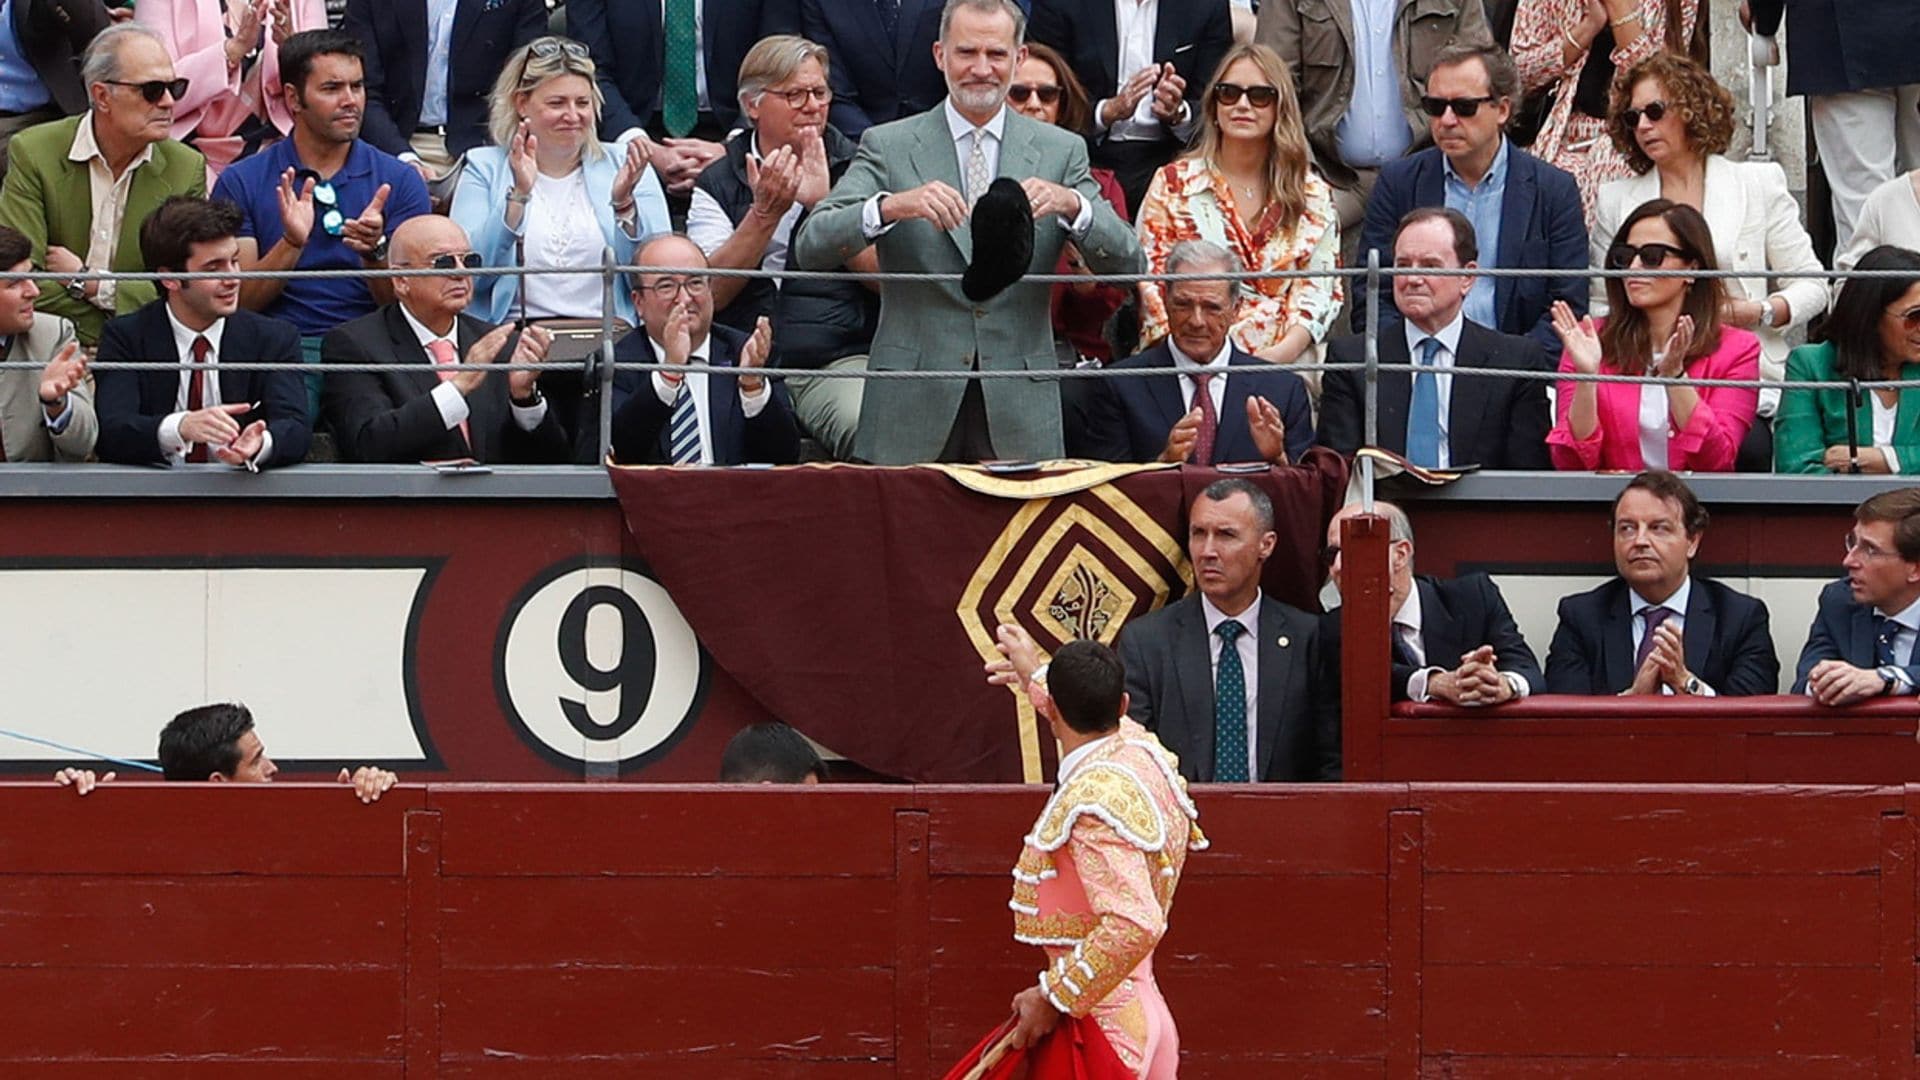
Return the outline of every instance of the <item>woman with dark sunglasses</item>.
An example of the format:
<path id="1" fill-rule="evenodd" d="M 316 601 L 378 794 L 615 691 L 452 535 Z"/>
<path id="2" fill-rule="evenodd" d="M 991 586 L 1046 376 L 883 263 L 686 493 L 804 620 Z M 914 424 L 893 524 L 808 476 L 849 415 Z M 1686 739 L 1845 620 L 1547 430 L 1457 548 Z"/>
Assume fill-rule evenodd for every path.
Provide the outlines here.
<path id="1" fill-rule="evenodd" d="M 1721 322 L 1755 332 L 1762 343 L 1761 376 L 1775 382 L 1783 377 L 1788 349 L 1784 334 L 1825 310 L 1830 298 L 1824 279 L 1787 278 L 1769 292 L 1769 272 L 1823 270 L 1780 165 L 1770 162 L 1733 162 L 1724 156 L 1735 126 L 1733 98 L 1706 70 L 1685 57 L 1662 53 L 1632 66 L 1621 80 L 1609 132 L 1614 145 L 1635 175 L 1600 187 L 1590 241 L 1594 266 L 1602 265 L 1605 244 L 1628 210 L 1654 198 L 1667 198 L 1700 210 L 1711 232 L 1715 262 L 1722 268 L 1754 272 L 1754 276 L 1724 279 Z M 1772 469 L 1771 420 L 1778 408 L 1778 389 L 1761 391 L 1757 422 L 1737 466 L 1742 472 Z M 1610 307 L 1600 280 L 1594 279 L 1590 311 L 1604 316 Z"/>
<path id="2" fill-rule="evenodd" d="M 1821 330 L 1822 342 L 1793 349 L 1786 360 L 1787 381 L 1865 381 L 1920 380 L 1920 252 L 1884 245 L 1866 252 L 1856 266 L 1861 270 L 1900 272 L 1900 277 L 1850 279 L 1841 290 Z M 1864 389 L 1850 405 L 1848 390 L 1783 390 L 1775 430 L 1776 470 L 1783 473 L 1853 472 L 1876 474 L 1920 474 L 1920 389 Z"/>
<path id="3" fill-rule="evenodd" d="M 1232 251 L 1250 271 L 1333 269 L 1340 249 L 1338 216 L 1329 185 L 1313 171 L 1292 75 L 1284 61 L 1266 45 L 1250 44 L 1230 48 L 1206 89 L 1195 147 L 1157 172 L 1137 216 L 1137 229 L 1152 272 L 1163 272 L 1167 256 L 1179 242 L 1202 238 Z M 1271 363 L 1311 361 L 1341 306 L 1344 291 L 1338 277 L 1247 280 L 1229 334 L 1233 344 Z M 1147 348 L 1168 334 L 1168 322 L 1160 285 L 1142 283 L 1141 348 Z"/>
<path id="4" fill-rule="evenodd" d="M 1556 423 L 1546 442 L 1556 469 L 1640 472 L 1647 469 L 1729 471 L 1754 418 L 1757 391 L 1750 388 L 1567 380 L 1556 384 Z M 1564 300 L 1554 302 L 1554 327 L 1565 345 L 1559 369 L 1563 373 L 1627 375 L 1667 378 L 1757 380 L 1760 344 L 1751 332 L 1722 323 L 1720 279 L 1676 275 L 1604 278 L 1613 314 L 1604 318 L 1576 318 Z M 1605 252 L 1607 269 L 1711 270 L 1716 266 L 1706 222 L 1695 208 L 1659 198 L 1634 209 Z"/>

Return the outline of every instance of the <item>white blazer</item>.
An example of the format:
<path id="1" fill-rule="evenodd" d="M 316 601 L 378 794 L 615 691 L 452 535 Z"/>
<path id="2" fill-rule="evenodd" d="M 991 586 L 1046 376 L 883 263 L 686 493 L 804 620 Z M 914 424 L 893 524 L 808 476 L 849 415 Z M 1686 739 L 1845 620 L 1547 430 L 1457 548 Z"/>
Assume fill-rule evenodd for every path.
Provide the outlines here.
<path id="1" fill-rule="evenodd" d="M 1703 197 L 1704 215 L 1714 240 L 1716 265 L 1725 270 L 1824 270 L 1801 220 L 1801 208 L 1788 192 L 1785 171 L 1773 162 L 1735 162 L 1717 154 L 1707 157 Z M 1591 265 L 1603 268 L 1605 256 L 1622 221 L 1642 203 L 1661 197 L 1658 171 L 1650 170 L 1644 174 L 1606 183 L 1597 192 L 1594 226 L 1590 232 Z M 1825 279 L 1787 279 L 1776 292 L 1789 304 L 1789 319 L 1785 327 L 1754 327 L 1762 345 L 1761 374 L 1765 380 L 1782 380 L 1788 347 L 1783 333 L 1825 311 L 1831 298 Z M 1759 301 L 1770 294 L 1766 278 L 1725 279 L 1731 296 Z M 1589 310 L 1596 318 L 1608 312 L 1604 278 L 1593 278 Z M 1760 413 L 1771 417 L 1778 399 L 1778 390 L 1762 391 Z"/>

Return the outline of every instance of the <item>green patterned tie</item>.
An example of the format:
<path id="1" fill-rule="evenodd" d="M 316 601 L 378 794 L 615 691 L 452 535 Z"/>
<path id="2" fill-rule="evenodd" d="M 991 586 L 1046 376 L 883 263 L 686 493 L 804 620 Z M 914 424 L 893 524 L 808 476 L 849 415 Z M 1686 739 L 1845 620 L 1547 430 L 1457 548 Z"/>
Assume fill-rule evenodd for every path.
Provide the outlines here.
<path id="1" fill-rule="evenodd" d="M 1235 643 L 1245 628 L 1241 622 L 1230 620 L 1221 623 L 1214 631 L 1222 639 L 1215 679 L 1215 782 L 1248 782 L 1247 707 L 1244 668 Z"/>
<path id="2" fill-rule="evenodd" d="M 662 96 L 662 116 L 665 129 L 670 136 L 683 137 L 693 130 L 697 120 L 696 63 L 699 44 L 695 18 L 695 0 L 664 0 L 664 42 Z"/>

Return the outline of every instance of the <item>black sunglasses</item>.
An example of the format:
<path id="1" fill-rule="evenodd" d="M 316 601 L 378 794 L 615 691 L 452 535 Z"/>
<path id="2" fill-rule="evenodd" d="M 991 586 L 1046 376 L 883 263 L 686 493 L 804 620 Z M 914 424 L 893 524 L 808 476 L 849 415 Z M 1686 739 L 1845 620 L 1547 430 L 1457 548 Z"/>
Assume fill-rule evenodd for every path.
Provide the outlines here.
<path id="1" fill-rule="evenodd" d="M 1664 118 L 1668 105 L 1663 101 L 1656 100 L 1649 103 L 1643 107 L 1637 108 L 1630 107 L 1623 110 L 1621 114 L 1622 118 L 1629 129 L 1637 127 L 1643 114 L 1650 122 L 1658 123 Z"/>
<path id="2" fill-rule="evenodd" d="M 1254 108 L 1265 108 L 1275 104 L 1278 97 L 1278 89 L 1268 85 L 1243 86 L 1228 82 L 1215 83 L 1212 91 L 1214 99 L 1219 103 L 1231 106 L 1238 103 L 1243 95 Z"/>
<path id="3" fill-rule="evenodd" d="M 176 102 L 184 97 L 190 84 L 187 78 L 176 78 L 171 80 L 152 80 L 136 82 L 109 79 L 101 80 L 111 85 L 129 87 L 138 89 L 145 101 L 151 104 L 158 104 L 164 96 L 170 93 Z"/>
<path id="4" fill-rule="evenodd" d="M 445 271 L 461 268 L 472 270 L 480 268 L 483 264 L 483 257 L 478 252 L 468 251 L 460 254 L 444 253 L 433 257 L 426 265 L 431 269 Z"/>
<path id="5" fill-rule="evenodd" d="M 318 221 L 324 232 L 331 236 L 341 236 L 344 228 L 345 216 L 339 206 L 337 193 L 333 185 L 312 169 L 301 169 L 296 172 L 294 186 L 297 192 L 309 179 L 313 182 L 312 199 L 319 210 Z"/>
<path id="6" fill-rule="evenodd" d="M 1061 100 L 1062 88 L 1057 85 L 1044 86 L 1021 83 L 1016 83 L 1009 86 L 1008 97 L 1017 104 L 1025 104 L 1030 97 L 1037 96 L 1041 104 L 1050 106 Z"/>
<path id="7" fill-rule="evenodd" d="M 1683 248 L 1663 243 L 1655 242 L 1637 246 L 1624 242 L 1618 242 L 1608 248 L 1605 261 L 1607 269 L 1620 270 L 1629 268 L 1637 261 L 1642 268 L 1655 269 L 1662 267 L 1669 257 L 1696 258 L 1692 253 Z"/>
<path id="8" fill-rule="evenodd" d="M 1456 98 L 1443 98 L 1431 96 L 1422 96 L 1421 101 L 1422 110 L 1430 117 L 1438 119 L 1443 116 L 1450 107 L 1456 116 L 1463 119 L 1475 116 L 1483 104 L 1488 104 L 1498 100 L 1495 96 L 1487 96 Z"/>

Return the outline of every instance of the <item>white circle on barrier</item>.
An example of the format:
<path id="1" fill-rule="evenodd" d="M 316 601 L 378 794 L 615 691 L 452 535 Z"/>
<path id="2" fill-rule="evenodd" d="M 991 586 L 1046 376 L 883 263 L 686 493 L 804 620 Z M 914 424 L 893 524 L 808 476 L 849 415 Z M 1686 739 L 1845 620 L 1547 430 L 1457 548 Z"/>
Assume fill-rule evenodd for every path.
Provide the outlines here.
<path id="1" fill-rule="evenodd" d="M 499 690 L 509 716 L 538 743 L 564 760 L 582 764 L 626 763 L 662 748 L 686 728 L 697 713 L 704 684 L 704 659 L 693 631 L 662 586 L 639 572 L 621 567 L 585 566 L 562 572 L 534 590 L 509 618 L 497 663 Z"/>

